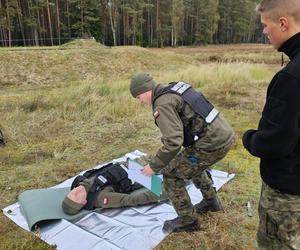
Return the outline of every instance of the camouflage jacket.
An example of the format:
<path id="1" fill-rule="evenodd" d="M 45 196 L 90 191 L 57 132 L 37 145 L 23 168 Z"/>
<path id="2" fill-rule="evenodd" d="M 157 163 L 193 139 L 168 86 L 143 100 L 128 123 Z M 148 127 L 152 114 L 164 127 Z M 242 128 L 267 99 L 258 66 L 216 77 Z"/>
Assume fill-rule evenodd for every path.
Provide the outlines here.
<path id="1" fill-rule="evenodd" d="M 162 138 L 161 136 L 162 145 L 149 163 L 151 167 L 156 173 L 168 165 L 171 160 L 175 157 L 177 153 L 181 150 L 184 138 L 183 128 L 195 114 L 194 112 L 188 104 L 184 104 L 184 100 L 179 95 L 172 93 L 167 93 L 158 97 L 153 104 L 153 116 L 155 121 L 161 132 Z M 192 128 L 192 132 L 201 131 L 199 138 L 192 147 L 196 147 L 205 150 L 213 151 L 226 145 L 233 139 L 234 134 L 232 128 L 223 117 L 220 113 L 211 124 L 207 124 L 201 117 L 197 117 Z M 165 86 L 159 84 L 153 88 L 152 103 L 156 93 Z"/>

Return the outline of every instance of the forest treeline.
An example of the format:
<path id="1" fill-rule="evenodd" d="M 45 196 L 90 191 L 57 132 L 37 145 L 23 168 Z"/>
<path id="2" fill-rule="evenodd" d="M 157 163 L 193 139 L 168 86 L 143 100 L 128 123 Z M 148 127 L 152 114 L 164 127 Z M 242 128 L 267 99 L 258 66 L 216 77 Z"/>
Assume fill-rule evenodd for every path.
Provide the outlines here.
<path id="1" fill-rule="evenodd" d="M 146 47 L 155 47 L 204 44 L 219 44 L 251 42 L 264 42 L 261 32 L 261 26 L 258 16 L 255 11 L 256 0 L 0 0 L 0 46 L 30 46 L 59 45 L 76 38 L 88 38 L 93 37 L 98 41 L 108 46 L 125 45 L 138 45 Z"/>

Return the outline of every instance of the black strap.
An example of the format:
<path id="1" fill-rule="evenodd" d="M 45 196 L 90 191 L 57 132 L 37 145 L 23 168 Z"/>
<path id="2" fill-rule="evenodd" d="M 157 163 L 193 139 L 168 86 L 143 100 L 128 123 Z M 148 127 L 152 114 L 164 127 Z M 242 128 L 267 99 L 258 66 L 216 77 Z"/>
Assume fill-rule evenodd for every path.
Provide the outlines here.
<path id="1" fill-rule="evenodd" d="M 2 131 L 1 130 L 0 128 L 0 146 L 5 146 L 6 145 L 6 141 Z"/>
<path id="2" fill-rule="evenodd" d="M 94 182 L 87 195 L 87 202 L 84 207 L 85 209 L 90 210 L 94 208 L 95 207 L 95 203 L 96 201 L 97 195 L 107 184 L 108 183 L 104 181 L 100 181 L 102 180 L 98 178 L 100 175 L 99 176 L 95 178 Z"/>
<path id="3" fill-rule="evenodd" d="M 81 182 L 86 179 L 84 176 L 80 175 L 76 177 L 73 181 L 71 185 L 71 190 L 78 186 L 80 182 Z"/>
<path id="4" fill-rule="evenodd" d="M 96 175 L 106 171 L 107 168 L 108 170 L 108 168 L 113 166 L 115 164 L 111 163 L 109 163 L 97 169 L 91 169 L 87 171 L 83 174 L 84 177 L 89 178 Z"/>

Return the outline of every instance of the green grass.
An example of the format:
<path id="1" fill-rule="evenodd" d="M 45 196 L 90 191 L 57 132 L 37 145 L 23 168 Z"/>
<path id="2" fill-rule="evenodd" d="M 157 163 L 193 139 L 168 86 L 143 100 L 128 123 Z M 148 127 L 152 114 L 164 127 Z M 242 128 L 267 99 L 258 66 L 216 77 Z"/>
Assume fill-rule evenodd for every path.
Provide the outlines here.
<path id="1" fill-rule="evenodd" d="M 127 152 L 137 149 L 153 154 L 160 145 L 160 135 L 152 120 L 151 109 L 139 106 L 129 93 L 128 88 L 130 74 L 136 71 L 149 69 L 159 82 L 167 82 L 181 79 L 189 82 L 206 94 L 224 115 L 233 127 L 237 138 L 236 143 L 226 158 L 217 164 L 216 168 L 236 174 L 236 178 L 221 189 L 220 195 L 225 207 L 225 213 L 209 214 L 198 218 L 203 230 L 192 234 L 182 233 L 169 235 L 156 249 L 254 249 L 256 228 L 258 220 L 256 208 L 259 195 L 260 183 L 258 160 L 248 154 L 241 144 L 241 138 L 245 130 L 256 127 L 264 101 L 266 86 L 277 67 L 272 67 L 262 64 L 241 62 L 229 63 L 199 63 L 193 55 L 180 56 L 170 52 L 158 52 L 137 48 L 119 48 L 104 52 L 102 47 L 97 49 L 98 57 L 103 52 L 107 58 L 103 64 L 111 60 L 110 70 L 101 72 L 105 77 L 96 77 L 99 68 L 108 67 L 98 62 L 97 66 L 90 67 L 92 63 L 82 64 L 80 70 L 87 73 L 85 78 L 64 79 L 54 73 L 64 71 L 65 75 L 72 75 L 74 63 L 62 68 L 59 64 L 55 67 L 55 61 L 62 62 L 66 55 L 56 51 L 46 53 L 53 61 L 52 69 L 45 73 L 45 64 L 36 62 L 33 55 L 45 57 L 39 51 L 31 52 L 23 75 L 13 74 L 12 80 L 6 72 L 6 80 L 1 80 L 0 101 L 1 124 L 8 139 L 7 147 L 0 148 L 0 207 L 3 208 L 15 202 L 19 193 L 32 188 L 44 188 L 55 185 L 85 169 L 123 155 Z M 0 214 L 0 249 L 53 249 L 36 237 L 20 229 L 4 216 Z M 22 78 L 34 69 L 38 77 L 35 81 L 23 83 Z M 251 202 L 255 214 L 251 218 L 246 215 L 245 205 L 247 201 Z M 82 50 L 72 49 L 72 53 L 67 49 L 64 53 L 71 53 L 73 57 L 81 57 Z M 16 62 L 24 58 L 19 56 L 19 52 L 9 51 L 9 56 L 15 55 Z M 119 65 L 130 65 L 130 71 L 122 71 Z M 122 54 L 116 62 L 113 58 L 116 53 Z M 185 63 L 173 63 L 183 58 Z M 0 61 L 4 60 L 0 49 Z M 89 60 L 89 54 L 86 54 L 84 60 Z M 114 67 L 118 73 L 112 74 Z M 143 61 L 143 67 L 137 66 Z M 137 58 L 139 63 L 134 68 Z"/>

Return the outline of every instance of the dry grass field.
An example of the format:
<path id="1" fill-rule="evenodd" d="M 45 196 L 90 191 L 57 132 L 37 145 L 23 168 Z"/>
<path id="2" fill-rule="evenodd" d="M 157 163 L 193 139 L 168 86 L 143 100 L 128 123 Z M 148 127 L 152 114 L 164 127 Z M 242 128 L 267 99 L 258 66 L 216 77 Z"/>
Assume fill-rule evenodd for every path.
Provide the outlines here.
<path id="1" fill-rule="evenodd" d="M 222 63 L 243 62 L 254 63 L 277 64 L 281 64 L 281 57 L 273 49 L 270 45 L 266 45 L 260 44 L 261 45 L 253 44 L 237 44 L 233 45 L 211 45 L 199 47 L 191 47 L 169 48 L 162 48 L 164 49 L 156 48 L 150 50 L 159 52 L 162 51 L 166 51 L 173 52 L 177 54 L 188 55 L 194 56 L 195 59 L 201 62 L 217 62 Z M 283 59 L 288 60 L 288 57 Z"/>
<path id="2" fill-rule="evenodd" d="M 274 72 L 280 68 L 281 55 L 274 52 L 269 45 L 229 45 L 188 48 L 145 49 L 138 47 L 122 47 L 110 48 L 90 42 L 79 41 L 59 47 L 51 48 L 30 48 L 0 49 L 0 125 L 8 140 L 7 146 L 0 148 L 0 209 L 16 202 L 19 193 L 29 189 L 49 187 L 59 183 L 83 170 L 120 156 L 127 152 L 137 149 L 153 154 L 160 144 L 160 135 L 152 120 L 150 109 L 138 106 L 136 102 L 130 95 L 128 89 L 129 80 L 132 74 L 138 71 L 150 71 L 158 81 L 166 83 L 171 81 L 182 80 L 189 82 L 207 96 L 224 115 L 233 127 L 237 138 L 235 145 L 227 157 L 214 167 L 237 175 L 235 179 L 223 187 L 219 193 L 225 207 L 225 212 L 199 216 L 199 221 L 203 230 L 193 233 L 179 233 L 168 236 L 156 249 L 254 249 L 257 221 L 257 205 L 261 183 L 258 168 L 258 159 L 250 156 L 242 146 L 241 139 L 243 132 L 247 129 L 256 127 L 264 101 L 266 87 Z M 0 219 L 0 249 L 23 249 L 34 250 L 55 248 L 44 243 L 37 237 L 21 229 L 1 214 Z M 253 208 L 253 217 L 247 216 L 245 205 L 249 201 Z"/>

